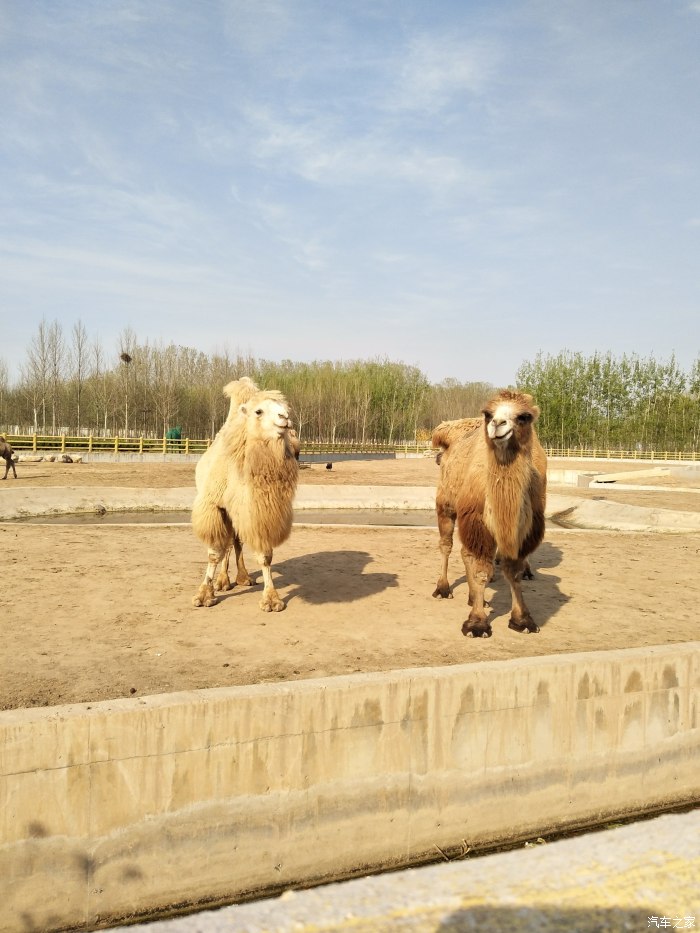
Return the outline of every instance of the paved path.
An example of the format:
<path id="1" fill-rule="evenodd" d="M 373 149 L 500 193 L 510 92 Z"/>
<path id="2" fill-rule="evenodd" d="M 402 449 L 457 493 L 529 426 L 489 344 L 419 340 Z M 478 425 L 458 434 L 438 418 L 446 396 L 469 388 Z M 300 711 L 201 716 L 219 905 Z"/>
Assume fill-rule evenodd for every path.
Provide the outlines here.
<path id="1" fill-rule="evenodd" d="M 277 898 L 141 925 L 138 930 L 153 933 L 328 933 L 455 933 L 463 931 L 528 933 L 571 930 L 575 933 L 611 933 L 657 929 L 700 929 L 700 808 L 684 814 L 670 814 L 611 829 L 498 854 L 364 878 L 303 891 L 290 891 Z"/>

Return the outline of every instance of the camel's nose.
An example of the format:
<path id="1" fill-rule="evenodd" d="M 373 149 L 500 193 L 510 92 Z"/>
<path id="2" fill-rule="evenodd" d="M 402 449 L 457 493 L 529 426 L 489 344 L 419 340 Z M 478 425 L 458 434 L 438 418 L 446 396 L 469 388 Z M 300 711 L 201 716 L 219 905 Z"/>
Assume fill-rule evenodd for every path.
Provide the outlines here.
<path id="1" fill-rule="evenodd" d="M 499 419 L 495 418 L 491 420 L 495 429 L 501 427 L 506 424 L 506 420 L 504 419 Z"/>

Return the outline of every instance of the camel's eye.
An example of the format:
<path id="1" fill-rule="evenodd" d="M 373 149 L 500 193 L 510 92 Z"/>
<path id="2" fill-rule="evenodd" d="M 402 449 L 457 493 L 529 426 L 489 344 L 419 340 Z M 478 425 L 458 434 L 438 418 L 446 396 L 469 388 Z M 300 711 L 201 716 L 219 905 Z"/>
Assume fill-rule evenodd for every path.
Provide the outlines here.
<path id="1" fill-rule="evenodd" d="M 484 417 L 487 424 L 491 421 L 493 416 L 492 413 L 485 409 L 482 413 Z"/>
<path id="2" fill-rule="evenodd" d="M 526 424 L 530 423 L 533 419 L 532 415 L 528 413 L 523 413 L 518 415 L 516 419 L 519 424 Z"/>
<path id="3" fill-rule="evenodd" d="M 260 408 L 256 410 L 255 413 L 257 416 L 261 416 L 263 414 L 263 410 Z"/>

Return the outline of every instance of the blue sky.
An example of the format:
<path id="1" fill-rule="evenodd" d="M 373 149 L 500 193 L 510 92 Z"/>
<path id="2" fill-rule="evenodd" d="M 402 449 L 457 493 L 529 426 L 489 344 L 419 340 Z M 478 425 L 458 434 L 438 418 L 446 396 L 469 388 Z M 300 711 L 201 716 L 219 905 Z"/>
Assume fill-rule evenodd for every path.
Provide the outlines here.
<path id="1" fill-rule="evenodd" d="M 78 319 L 116 360 L 119 333 L 130 327 L 139 340 L 297 360 L 389 357 L 419 366 L 430 378 L 510 384 L 520 363 L 538 353 L 609 351 L 676 358 L 688 370 L 700 351 L 700 1 L 682 0 L 351 0 L 170 0 L 0 0 L 0 354 L 14 379 L 42 319 L 60 321 L 67 334 Z"/>

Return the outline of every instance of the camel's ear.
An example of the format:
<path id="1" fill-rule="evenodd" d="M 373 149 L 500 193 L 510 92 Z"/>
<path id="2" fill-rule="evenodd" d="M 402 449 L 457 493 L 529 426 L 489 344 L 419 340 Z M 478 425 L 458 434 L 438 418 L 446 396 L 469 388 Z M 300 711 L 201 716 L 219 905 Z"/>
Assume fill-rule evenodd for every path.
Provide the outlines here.
<path id="1" fill-rule="evenodd" d="M 247 415 L 248 411 L 247 404 L 243 403 L 239 405 L 239 413 L 243 415 Z"/>

